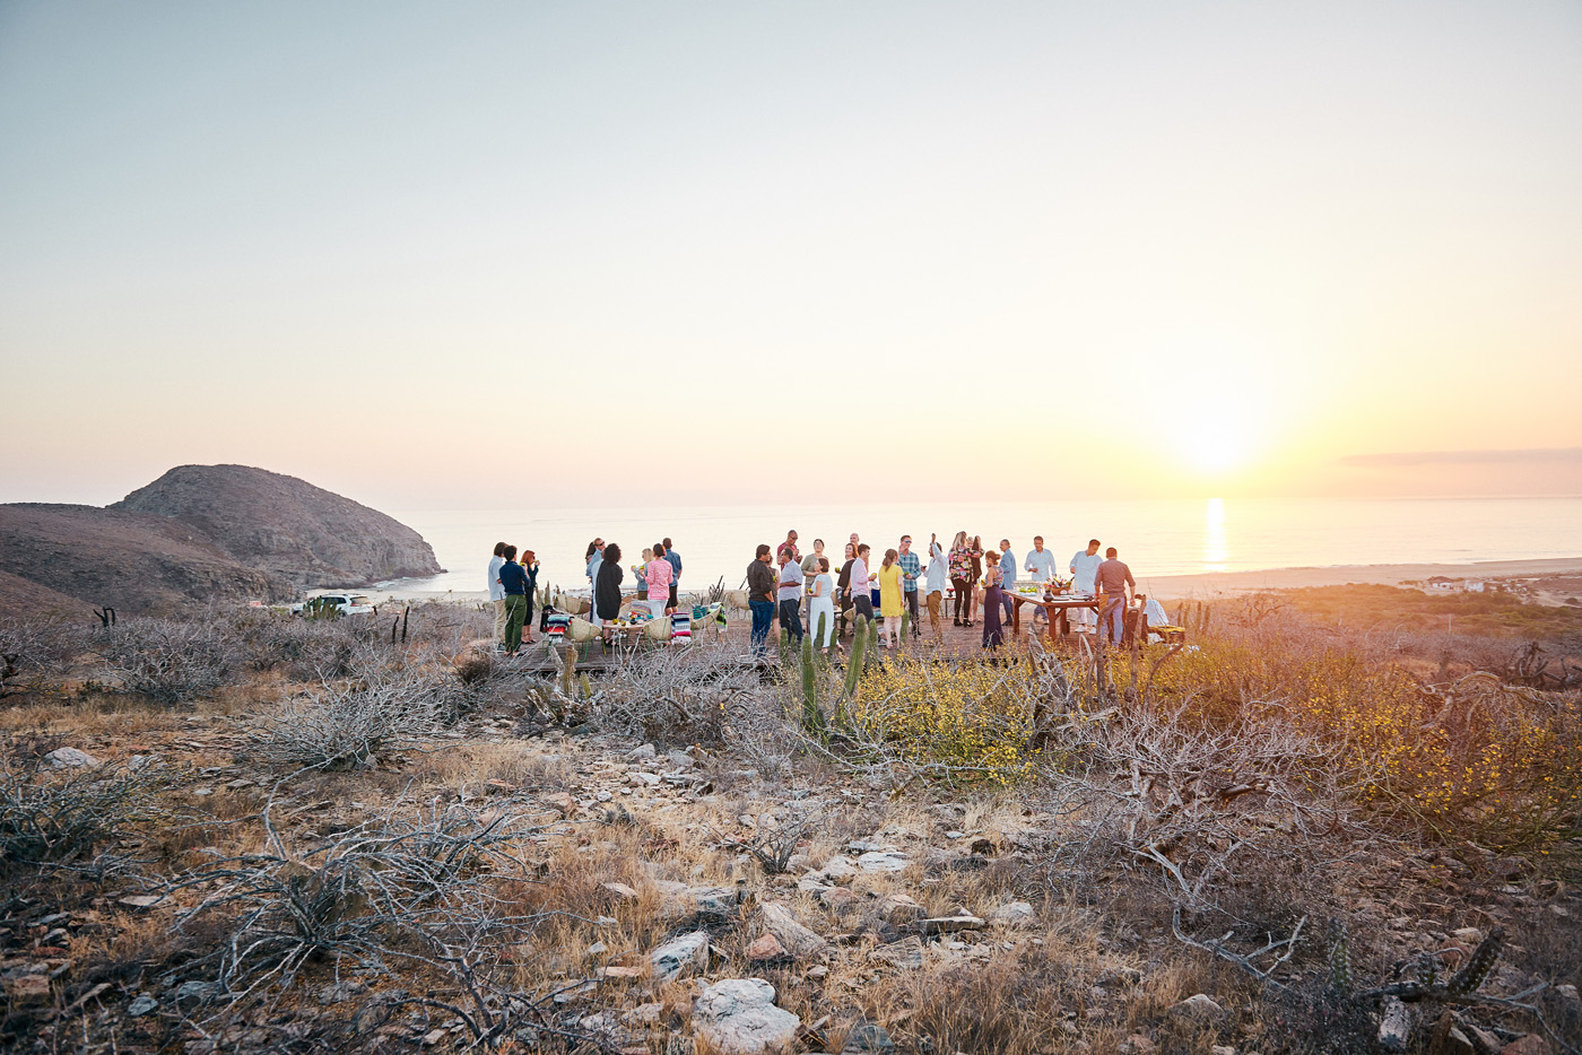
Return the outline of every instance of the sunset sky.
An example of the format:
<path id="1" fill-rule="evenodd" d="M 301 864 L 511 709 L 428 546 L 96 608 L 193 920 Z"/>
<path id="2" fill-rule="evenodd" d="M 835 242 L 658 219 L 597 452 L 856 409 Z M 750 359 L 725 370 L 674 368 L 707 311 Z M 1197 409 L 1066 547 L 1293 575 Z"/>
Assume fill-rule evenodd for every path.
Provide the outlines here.
<path id="1" fill-rule="evenodd" d="M 0 2 L 0 500 L 111 502 L 179 463 L 241 462 L 289 473 L 372 504 L 401 509 L 681 501 L 979 496 L 1021 488 L 1037 498 L 1246 494 L 1582 494 L 1582 3 L 1556 2 L 1032 3 L 92 3 Z"/>

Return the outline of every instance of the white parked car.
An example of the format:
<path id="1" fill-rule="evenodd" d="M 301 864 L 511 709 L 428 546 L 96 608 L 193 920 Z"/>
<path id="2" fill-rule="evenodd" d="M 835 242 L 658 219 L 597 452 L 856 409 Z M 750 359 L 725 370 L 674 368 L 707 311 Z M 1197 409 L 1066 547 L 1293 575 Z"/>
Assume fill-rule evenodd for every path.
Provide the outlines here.
<path id="1" fill-rule="evenodd" d="M 288 609 L 294 614 L 301 614 L 311 610 L 311 606 L 317 606 L 322 609 L 334 609 L 338 615 L 353 615 L 376 614 L 377 608 L 366 595 L 345 593 L 328 593 L 304 601 L 291 604 Z"/>

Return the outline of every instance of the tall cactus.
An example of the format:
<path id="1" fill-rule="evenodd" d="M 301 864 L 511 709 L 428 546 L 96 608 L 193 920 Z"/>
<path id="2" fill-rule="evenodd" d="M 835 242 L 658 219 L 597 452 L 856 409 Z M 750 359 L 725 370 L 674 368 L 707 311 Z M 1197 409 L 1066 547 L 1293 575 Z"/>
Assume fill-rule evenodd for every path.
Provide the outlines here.
<path id="1" fill-rule="evenodd" d="M 825 647 L 828 618 L 828 613 L 821 612 L 818 619 L 817 630 L 814 639 L 819 645 L 820 648 Z"/>
<path id="2" fill-rule="evenodd" d="M 903 646 L 908 642 L 910 627 L 910 611 L 904 609 L 901 618 L 899 632 L 898 646 Z"/>
<path id="3" fill-rule="evenodd" d="M 801 675 L 803 699 L 803 726 L 806 731 L 822 736 L 824 731 L 824 719 L 817 702 L 815 652 L 811 637 L 804 637 L 801 660 Z"/>
<path id="4" fill-rule="evenodd" d="M 868 621 L 860 616 L 856 619 L 851 653 L 848 663 L 845 682 L 845 693 L 848 697 L 854 694 L 863 669 L 868 633 Z"/>

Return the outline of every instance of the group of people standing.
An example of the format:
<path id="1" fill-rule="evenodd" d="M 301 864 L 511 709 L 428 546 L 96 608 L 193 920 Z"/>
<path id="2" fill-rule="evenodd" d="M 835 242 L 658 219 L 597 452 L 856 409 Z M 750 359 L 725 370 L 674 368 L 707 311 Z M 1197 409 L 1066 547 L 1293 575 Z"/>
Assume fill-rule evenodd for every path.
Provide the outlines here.
<path id="1" fill-rule="evenodd" d="M 647 606 L 653 618 L 661 618 L 676 610 L 679 602 L 678 588 L 682 569 L 682 559 L 669 536 L 642 550 L 642 560 L 631 568 L 637 580 L 637 598 Z M 597 627 L 618 617 L 622 603 L 621 585 L 625 576 L 619 544 L 595 538 L 589 545 L 586 555 L 587 573 L 592 595 L 592 620 Z M 607 641 L 610 633 L 606 628 L 605 635 Z"/>
<path id="2" fill-rule="evenodd" d="M 531 644 L 533 639 L 531 631 L 535 593 L 540 565 L 533 550 L 523 550 L 521 563 L 517 563 L 518 550 L 516 546 L 498 541 L 488 567 L 487 580 L 490 600 L 494 608 L 494 638 L 503 645 L 507 655 L 514 655 L 524 641 Z"/>
<path id="3" fill-rule="evenodd" d="M 953 625 L 971 627 L 982 621 L 982 646 L 991 650 L 1004 642 L 1015 604 L 1010 594 L 1021 570 L 1040 583 L 1058 579 L 1056 558 L 1037 535 L 1020 568 L 1009 539 L 1001 539 L 999 550 L 984 548 L 981 537 L 958 531 L 947 551 L 931 533 L 926 569 L 912 547 L 912 536 L 905 535 L 870 569 L 873 549 L 854 532 L 850 535 L 837 574 L 822 539 L 814 539 L 812 552 L 802 555 L 794 529 L 777 547 L 760 544 L 745 576 L 752 617 L 752 647 L 761 652 L 777 618 L 783 633 L 799 643 L 805 634 L 815 634 L 815 649 L 836 649 L 845 625 L 856 618 L 875 619 L 872 592 L 877 594 L 880 647 L 898 645 L 903 613 L 908 615 L 912 637 L 921 637 L 920 595 L 928 612 L 933 640 L 943 641 L 943 614 L 947 580 L 953 595 Z M 1112 546 L 1104 558 L 1097 557 L 1100 541 L 1093 538 L 1066 563 L 1073 594 L 1101 598 L 1101 615 L 1085 608 L 1077 609 L 1079 624 L 1090 628 L 1099 621 L 1101 642 L 1108 627 L 1117 643 L 1135 580 Z"/>
<path id="4" fill-rule="evenodd" d="M 1015 603 L 1011 595 L 1022 572 L 1038 583 L 1062 580 L 1055 557 L 1039 535 L 1019 562 L 1009 539 L 1000 539 L 999 549 L 985 548 L 981 537 L 957 531 L 948 549 L 931 533 L 925 566 L 907 534 L 874 563 L 872 547 L 851 532 L 838 569 L 819 538 L 804 556 L 793 529 L 778 546 L 759 545 L 746 577 L 754 650 L 762 651 L 775 620 L 794 642 L 811 633 L 819 650 L 839 650 L 839 639 L 855 619 L 877 620 L 880 647 L 899 646 L 903 614 L 909 618 L 911 636 L 922 638 L 921 611 L 926 606 L 932 639 L 943 642 L 946 591 L 953 597 L 952 624 L 961 628 L 982 624 L 982 647 L 994 648 L 1005 642 Z M 1135 591 L 1135 580 L 1113 546 L 1099 557 L 1100 540 L 1092 539 L 1066 562 L 1071 594 L 1100 598 L 1099 612 L 1079 607 L 1071 613 L 1078 628 L 1098 629 L 1099 639 L 1121 640 L 1125 613 Z M 503 542 L 497 543 L 488 570 L 489 595 L 495 609 L 495 636 L 509 655 L 533 640 L 532 619 L 539 564 L 533 553 Z M 638 601 L 657 619 L 671 614 L 678 606 L 682 561 L 669 536 L 642 550 L 642 559 L 629 567 L 636 580 Z M 586 551 L 586 574 L 591 594 L 590 620 L 599 627 L 619 616 L 626 573 L 620 544 L 595 538 Z"/>

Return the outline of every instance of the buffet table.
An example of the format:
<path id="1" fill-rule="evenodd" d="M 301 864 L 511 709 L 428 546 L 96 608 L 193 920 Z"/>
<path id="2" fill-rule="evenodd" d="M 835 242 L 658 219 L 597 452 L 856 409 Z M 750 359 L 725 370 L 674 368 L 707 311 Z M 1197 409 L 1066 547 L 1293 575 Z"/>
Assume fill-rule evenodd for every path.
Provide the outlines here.
<path id="1" fill-rule="evenodd" d="M 1005 594 L 1014 600 L 1012 627 L 1014 633 L 1019 630 L 1021 606 L 1025 604 L 1043 610 L 1048 620 L 1048 635 L 1053 638 L 1070 634 L 1069 613 L 1071 609 L 1085 608 L 1098 613 L 1101 602 L 1099 598 L 1070 594 L 1046 598 L 1040 594 L 1024 594 L 1011 590 Z"/>

